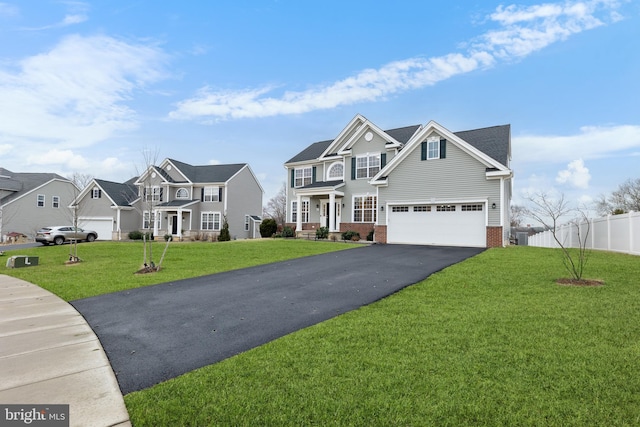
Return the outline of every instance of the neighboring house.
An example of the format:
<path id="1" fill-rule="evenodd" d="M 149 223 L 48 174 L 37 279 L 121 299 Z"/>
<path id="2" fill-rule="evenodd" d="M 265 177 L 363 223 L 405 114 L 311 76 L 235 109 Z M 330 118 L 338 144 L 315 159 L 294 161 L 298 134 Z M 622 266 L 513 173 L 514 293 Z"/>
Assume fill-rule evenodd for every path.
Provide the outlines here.
<path id="1" fill-rule="evenodd" d="M 194 166 L 171 159 L 166 159 L 158 166 L 152 165 L 138 177 L 122 184 L 101 180 L 95 180 L 83 190 L 78 199 L 79 213 L 83 225 L 92 224 L 95 229 L 109 224 L 112 238 L 116 240 L 126 238 L 128 233 L 135 230 L 150 231 L 158 238 L 166 235 L 196 239 L 218 237 L 226 217 L 232 239 L 260 238 L 259 229 L 263 190 L 248 164 L 234 164 Z"/>
<path id="2" fill-rule="evenodd" d="M 73 212 L 69 207 L 72 201 L 79 191 L 71 181 L 59 175 L 52 173 L 16 173 L 0 167 L 0 240 L 5 241 L 10 233 L 19 233 L 33 239 L 37 230 L 45 226 L 72 224 L 73 218 Z"/>
<path id="3" fill-rule="evenodd" d="M 287 208 L 287 221 L 299 234 L 325 226 L 333 233 L 356 230 L 363 240 L 373 230 L 375 242 L 457 246 L 494 247 L 508 244 L 510 205 L 513 172 L 510 168 L 510 125 L 504 125 L 453 133 L 433 120 L 424 126 L 416 125 L 384 131 L 361 115 L 356 115 L 335 139 L 312 144 L 285 163 L 288 175 Z"/>

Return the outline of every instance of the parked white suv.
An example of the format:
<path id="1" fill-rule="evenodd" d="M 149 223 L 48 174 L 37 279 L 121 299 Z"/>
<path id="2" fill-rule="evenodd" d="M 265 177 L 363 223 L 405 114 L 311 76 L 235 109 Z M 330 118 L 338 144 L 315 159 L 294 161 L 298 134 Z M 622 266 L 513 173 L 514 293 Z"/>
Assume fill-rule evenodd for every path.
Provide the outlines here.
<path id="1" fill-rule="evenodd" d="M 97 232 L 92 230 L 85 230 L 81 228 L 76 228 L 72 226 L 52 226 L 48 227 L 44 227 L 37 231 L 35 241 L 47 245 L 52 243 L 59 245 L 71 239 L 84 240 L 88 242 L 92 242 L 97 239 Z"/>

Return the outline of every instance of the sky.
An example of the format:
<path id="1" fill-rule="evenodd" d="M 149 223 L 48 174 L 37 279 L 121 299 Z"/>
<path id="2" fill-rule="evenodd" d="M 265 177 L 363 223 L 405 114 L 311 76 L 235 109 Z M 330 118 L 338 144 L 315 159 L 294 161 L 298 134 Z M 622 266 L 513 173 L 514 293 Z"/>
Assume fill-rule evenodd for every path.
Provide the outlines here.
<path id="1" fill-rule="evenodd" d="M 0 0 L 0 166 L 15 172 L 54 172 L 68 178 L 73 172 L 122 183 L 144 170 L 146 157 L 169 158 L 192 164 L 248 163 L 265 190 L 264 205 L 287 180 L 283 163 L 313 142 L 335 138 L 354 116 L 361 114 L 384 130 L 435 121 L 453 132 L 506 124 L 511 124 L 514 204 L 526 204 L 527 196 L 543 191 L 561 194 L 574 203 L 588 204 L 612 191 L 629 178 L 640 178 L 640 0 L 521 1 L 516 3 L 493 1 L 326 1 L 264 0 L 159 2 L 107 0 L 95 1 Z"/>

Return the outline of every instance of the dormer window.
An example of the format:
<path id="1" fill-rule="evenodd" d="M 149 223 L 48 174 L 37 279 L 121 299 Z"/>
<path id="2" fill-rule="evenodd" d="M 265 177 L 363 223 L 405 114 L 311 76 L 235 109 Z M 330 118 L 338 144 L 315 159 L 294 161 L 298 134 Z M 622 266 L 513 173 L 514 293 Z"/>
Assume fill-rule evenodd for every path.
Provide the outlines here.
<path id="1" fill-rule="evenodd" d="M 189 198 L 189 194 L 188 190 L 184 188 L 181 188 L 176 191 L 176 199 L 187 199 Z"/>
<path id="2" fill-rule="evenodd" d="M 327 175 L 327 180 L 340 180 L 344 178 L 344 164 L 341 162 L 336 162 L 331 165 L 328 170 Z"/>

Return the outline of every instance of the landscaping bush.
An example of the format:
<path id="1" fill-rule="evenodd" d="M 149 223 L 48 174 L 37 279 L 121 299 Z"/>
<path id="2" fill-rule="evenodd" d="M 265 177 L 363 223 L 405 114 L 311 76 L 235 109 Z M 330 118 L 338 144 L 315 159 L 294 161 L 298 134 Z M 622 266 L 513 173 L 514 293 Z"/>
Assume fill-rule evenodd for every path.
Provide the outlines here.
<path id="1" fill-rule="evenodd" d="M 374 241 L 374 230 L 372 229 L 368 234 L 366 238 L 367 241 Z"/>
<path id="2" fill-rule="evenodd" d="M 271 218 L 266 218 L 261 222 L 260 227 L 260 233 L 262 237 L 272 237 L 276 232 L 278 227 L 276 222 L 275 219 Z"/>
<path id="3" fill-rule="evenodd" d="M 142 233 L 141 231 L 135 230 L 128 233 L 128 238 L 132 240 L 142 240 L 145 235 L 147 240 L 153 240 L 153 233 L 151 232 Z"/>
<path id="4" fill-rule="evenodd" d="M 329 231 L 328 227 L 321 227 L 316 230 L 316 238 L 319 239 L 327 239 L 329 235 Z"/>
<path id="5" fill-rule="evenodd" d="M 222 228 L 218 237 L 218 241 L 230 241 L 231 239 L 230 233 L 229 230 L 229 226 L 226 217 L 225 217 L 223 221 L 223 225 Z"/>
<path id="6" fill-rule="evenodd" d="M 295 232 L 291 227 L 287 226 L 286 225 L 283 229 L 282 233 L 282 237 L 295 237 Z"/>
<path id="7" fill-rule="evenodd" d="M 356 231 L 348 230 L 350 231 L 343 232 L 341 236 L 342 240 L 349 241 L 358 241 L 360 240 L 360 236 L 358 232 Z"/>

